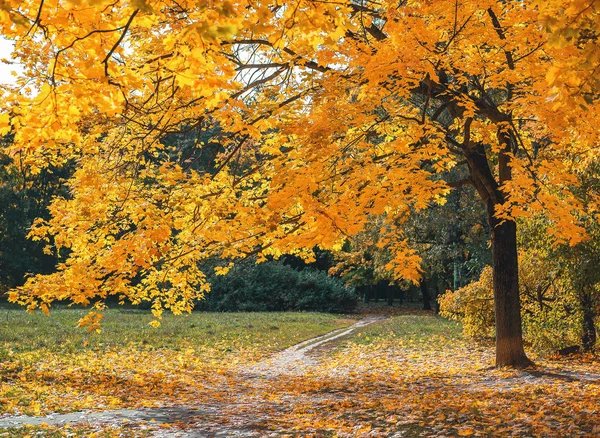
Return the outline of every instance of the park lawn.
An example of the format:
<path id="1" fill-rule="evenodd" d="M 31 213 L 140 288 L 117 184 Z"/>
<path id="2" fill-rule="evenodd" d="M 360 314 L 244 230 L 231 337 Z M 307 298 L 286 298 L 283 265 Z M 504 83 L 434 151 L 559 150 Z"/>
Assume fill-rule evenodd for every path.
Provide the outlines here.
<path id="1" fill-rule="evenodd" d="M 85 310 L 58 307 L 48 317 L 38 312 L 32 315 L 12 306 L 0 308 L 0 413 L 42 415 L 53 412 L 66 412 L 87 409 L 158 406 L 175 401 L 179 403 L 214 395 L 214 388 L 226 385 L 232 370 L 238 365 L 259 360 L 274 352 L 305 340 L 351 324 L 355 320 L 342 316 L 313 313 L 194 313 L 177 316 L 165 315 L 158 329 L 147 324 L 154 319 L 149 311 L 116 308 L 106 310 L 100 334 L 76 327 L 78 320 L 86 314 Z"/>
<path id="2" fill-rule="evenodd" d="M 37 413 L 83 409 L 107 409 L 124 406 L 129 407 L 186 405 L 215 407 L 212 417 L 203 419 L 216 422 L 225 433 L 241 424 L 274 436 L 357 437 L 409 436 L 438 437 L 477 436 L 591 437 L 600 435 L 597 417 L 600 410 L 600 359 L 592 355 L 567 359 L 535 357 L 538 369 L 523 371 L 490 369 L 493 362 L 493 345 L 477 345 L 462 336 L 460 325 L 425 312 L 398 315 L 362 328 L 354 335 L 318 347 L 311 353 L 317 359 L 316 365 L 301 372 L 252 378 L 242 368 L 304 337 L 309 337 L 353 322 L 342 317 L 314 314 L 195 314 L 187 319 L 167 319 L 161 329 L 141 336 L 134 321 L 149 321 L 150 317 L 141 313 L 124 312 L 122 318 L 117 312 L 106 319 L 131 328 L 111 333 L 107 326 L 97 339 L 78 332 L 80 346 L 75 347 L 58 340 L 56 330 L 47 329 L 45 342 L 56 347 L 39 347 L 45 355 L 32 348 L 15 349 L 2 366 L 12 372 L 3 375 L 1 400 L 18 400 L 5 411 Z M 121 424 L 93 430 L 100 436 L 143 436 L 158 426 L 146 425 L 135 430 Z M 32 428 L 43 436 L 67 436 L 74 431 L 86 437 L 85 426 L 72 426 L 69 430 L 61 428 Z M 25 436 L 26 430 L 0 429 L 0 436 Z M 190 332 L 201 338 L 204 329 L 216 332 L 192 343 Z M 13 339 L 25 342 L 32 332 L 14 328 L 28 334 Z M 177 434 L 180 425 L 167 425 L 167 430 Z M 297 336 L 297 330 L 306 330 L 302 336 Z M 280 338 L 270 332 L 281 332 Z"/>
<path id="3" fill-rule="evenodd" d="M 14 352 L 29 352 L 47 349 L 63 353 L 92 350 L 111 350 L 116 348 L 137 346 L 146 349 L 169 349 L 177 351 L 186 348 L 193 348 L 199 351 L 212 348 L 225 354 L 235 350 L 251 348 L 262 354 L 277 351 L 305 340 L 351 324 L 354 320 L 346 316 L 316 313 L 280 312 L 232 313 L 214 313 L 196 312 L 180 315 L 164 314 L 159 327 L 155 328 L 148 324 L 155 319 L 150 311 L 128 308 L 113 308 L 105 310 L 99 333 L 77 327 L 77 321 L 87 314 L 87 310 L 61 307 L 52 310 L 49 317 L 40 312 L 29 314 L 20 307 L 6 305 L 0 307 L 0 358 L 10 350 Z"/>
<path id="4" fill-rule="evenodd" d="M 273 386 L 269 389 L 271 396 L 301 394 L 286 415 L 281 417 L 281 424 L 304 433 L 310 432 L 317 435 L 378 437 L 401 436 L 445 437 L 468 436 L 493 437 L 577 437 L 600 436 L 600 357 L 592 354 L 568 358 L 532 356 L 538 368 L 531 370 L 494 369 L 494 344 L 480 345 L 464 338 L 459 324 L 431 314 L 420 313 L 416 315 L 400 315 L 363 328 L 360 332 L 335 346 L 311 374 L 281 382 L 281 387 Z"/>

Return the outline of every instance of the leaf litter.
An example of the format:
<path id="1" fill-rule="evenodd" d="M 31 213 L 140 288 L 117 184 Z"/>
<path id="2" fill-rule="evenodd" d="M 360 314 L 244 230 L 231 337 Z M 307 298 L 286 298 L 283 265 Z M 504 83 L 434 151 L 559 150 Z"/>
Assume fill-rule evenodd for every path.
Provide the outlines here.
<path id="1" fill-rule="evenodd" d="M 9 428 L 23 405 L 6 406 L 7 395 L 26 389 L 34 392 L 28 408 L 46 423 L 43 427 L 65 437 L 76 427 L 91 428 L 102 436 L 286 436 L 393 437 L 410 436 L 436 437 L 473 436 L 600 436 L 600 359 L 593 355 L 570 358 L 537 358 L 538 368 L 530 370 L 489 369 L 493 359 L 493 349 L 463 340 L 449 324 L 431 315 L 399 315 L 389 319 L 371 318 L 350 329 L 341 329 L 298 345 L 268 358 L 252 349 L 221 357 L 189 351 L 113 351 L 86 357 L 87 362 L 64 364 L 64 358 L 47 358 L 36 370 L 16 371 L 2 382 L 4 416 L 0 420 L 0 427 Z M 42 415 L 62 411 L 80 417 L 78 421 L 56 422 Z M 418 324 L 441 327 L 418 337 L 407 331 Z"/>

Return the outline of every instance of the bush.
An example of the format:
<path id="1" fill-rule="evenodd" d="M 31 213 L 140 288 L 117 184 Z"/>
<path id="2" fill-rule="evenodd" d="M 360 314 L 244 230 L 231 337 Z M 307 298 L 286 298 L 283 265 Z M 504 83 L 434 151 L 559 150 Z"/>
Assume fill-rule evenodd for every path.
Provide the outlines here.
<path id="1" fill-rule="evenodd" d="M 280 262 L 265 262 L 258 265 L 248 261 L 235 265 L 226 276 L 212 276 L 211 281 L 211 290 L 202 301 L 198 302 L 196 308 L 201 310 L 218 311 L 313 311 L 337 313 L 347 313 L 354 310 L 358 302 L 358 296 L 354 288 L 345 286 L 339 279 L 330 277 L 324 272 L 308 268 L 297 270 Z"/>
<path id="2" fill-rule="evenodd" d="M 557 270 L 550 261 L 541 259 L 535 251 L 521 253 L 519 278 L 521 291 L 522 317 L 524 337 L 525 342 L 534 350 L 541 352 L 555 351 L 566 346 L 578 344 L 580 334 L 581 316 L 574 293 L 567 283 L 556 274 Z M 492 268 L 488 266 L 483 270 L 479 280 L 455 291 L 448 291 L 439 298 L 441 315 L 461 322 L 466 336 L 476 339 L 489 338 L 493 337 L 495 323 L 493 297 Z"/>
<path id="3" fill-rule="evenodd" d="M 468 337 L 478 339 L 493 338 L 495 332 L 494 327 L 495 323 L 492 282 L 492 267 L 486 266 L 483 270 L 479 279 L 455 291 L 448 291 L 438 298 L 440 315 L 452 319 L 460 321 L 463 326 L 463 333 Z"/>

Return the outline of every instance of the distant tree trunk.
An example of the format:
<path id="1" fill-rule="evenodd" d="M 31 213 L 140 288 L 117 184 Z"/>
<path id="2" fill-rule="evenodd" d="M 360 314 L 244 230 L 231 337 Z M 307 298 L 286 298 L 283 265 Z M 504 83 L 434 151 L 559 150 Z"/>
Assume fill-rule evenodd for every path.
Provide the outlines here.
<path id="1" fill-rule="evenodd" d="M 435 291 L 434 298 L 434 310 L 435 314 L 439 314 L 439 308 L 440 308 L 438 299 L 440 295 L 439 288 L 439 284 L 438 280 L 434 280 L 434 293 Z"/>
<path id="2" fill-rule="evenodd" d="M 459 262 L 458 257 L 458 252 L 456 243 L 454 243 L 454 251 L 455 253 L 453 263 L 453 290 L 455 291 L 461 287 L 462 287 L 462 283 L 461 278 Z"/>
<path id="3" fill-rule="evenodd" d="M 368 304 L 370 301 L 371 297 L 371 293 L 372 285 L 368 285 L 363 287 L 364 291 L 364 303 Z"/>
<path id="4" fill-rule="evenodd" d="M 580 298 L 583 312 L 582 329 L 582 336 L 581 340 L 583 351 L 590 351 L 594 349 L 597 339 L 594 317 L 594 310 L 591 296 L 584 291 L 580 291 Z"/>
<path id="5" fill-rule="evenodd" d="M 522 325 L 521 321 L 518 272 L 517 230 L 515 221 L 508 220 L 501 220 L 496 217 L 496 206 L 501 205 L 505 202 L 505 197 L 499 186 L 512 178 L 509 160 L 511 139 L 499 129 L 498 136 L 503 149 L 498 156 L 498 169 L 499 183 L 495 178 L 487 159 L 485 145 L 471 143 L 465 153 L 469 167 L 470 179 L 486 206 L 490 228 L 493 258 L 493 281 L 496 330 L 496 366 L 521 368 L 533 365 L 524 352 L 522 334 Z"/>
<path id="6" fill-rule="evenodd" d="M 462 286 L 461 270 L 460 266 L 462 261 L 459 256 L 460 252 L 459 247 L 462 247 L 461 240 L 461 234 L 457 224 L 453 223 L 450 230 L 451 242 L 452 242 L 453 264 L 453 284 L 452 289 L 455 291 Z M 460 211 L 460 204 L 462 188 L 458 187 L 456 190 L 456 195 L 452 199 L 452 208 L 457 209 L 454 211 Z"/>
<path id="7" fill-rule="evenodd" d="M 422 295 L 423 301 L 423 310 L 432 310 L 431 304 L 430 302 L 431 298 L 427 287 L 427 283 L 425 280 L 421 280 L 420 283 L 420 287 Z"/>
<path id="8" fill-rule="evenodd" d="M 455 291 L 460 288 L 459 284 L 459 280 L 458 265 L 456 257 L 455 257 L 453 261 L 453 291 Z"/>
<path id="9" fill-rule="evenodd" d="M 390 285 L 388 284 L 386 287 L 386 292 L 387 302 L 389 306 L 393 306 L 394 298 L 394 288 Z"/>

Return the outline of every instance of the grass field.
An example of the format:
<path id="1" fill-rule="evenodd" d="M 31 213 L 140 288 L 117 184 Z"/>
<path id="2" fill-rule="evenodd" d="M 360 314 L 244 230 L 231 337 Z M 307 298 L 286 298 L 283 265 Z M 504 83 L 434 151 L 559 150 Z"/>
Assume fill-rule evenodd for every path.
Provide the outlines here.
<path id="1" fill-rule="evenodd" d="M 103 409 L 127 406 L 155 406 L 168 401 L 182 401 L 199 398 L 225 377 L 233 365 L 259 360 L 272 353 L 302 341 L 351 324 L 354 320 L 339 316 L 310 313 L 196 313 L 178 316 L 165 315 L 159 328 L 147 325 L 152 319 L 150 312 L 130 309 L 110 309 L 105 313 L 100 334 L 76 327 L 78 320 L 87 313 L 83 310 L 64 308 L 54 309 L 48 317 L 38 312 L 32 315 L 12 306 L 5 306 L 0 312 L 0 413 L 41 415 L 53 412 L 65 412 L 83 409 Z"/>
<path id="2" fill-rule="evenodd" d="M 87 350 L 109 350 L 126 346 L 147 349 L 171 349 L 176 351 L 186 348 L 192 348 L 197 350 L 214 349 L 231 354 L 235 349 L 256 348 L 265 353 L 279 350 L 304 340 L 347 325 L 353 321 L 345 317 L 314 313 L 207 313 L 195 312 L 178 316 L 165 314 L 158 328 L 151 327 L 148 323 L 154 319 L 149 311 L 127 308 L 115 308 L 107 310 L 102 321 L 100 334 L 77 327 L 77 321 L 86 314 L 86 310 L 61 307 L 52 310 L 50 316 L 46 316 L 39 311 L 32 315 L 25 312 L 22 308 L 5 304 L 0 307 L 0 359 L 9 352 L 33 352 L 47 349 L 57 353 L 68 353 Z"/>
<path id="3" fill-rule="evenodd" d="M 422 312 L 422 314 L 407 314 L 388 319 L 379 324 L 365 327 L 359 336 L 352 338 L 349 342 L 357 344 L 370 344 L 380 342 L 385 339 L 390 340 L 406 348 L 414 348 L 426 350 L 440 350 L 452 344 L 465 342 L 461 333 L 462 329 L 459 323 L 434 316 L 430 313 Z"/>
<path id="4" fill-rule="evenodd" d="M 355 318 L 310 313 L 194 314 L 181 317 L 167 316 L 159 329 L 149 328 L 150 314 L 133 309 L 108 310 L 101 333 L 89 333 L 73 327 L 84 312 L 71 309 L 57 309 L 50 318 L 0 309 L 2 336 L 0 344 L 0 415 L 39 414 L 84 410 L 137 409 L 177 406 L 208 409 L 196 419 L 224 436 L 240 427 L 255 434 L 246 436 L 387 437 L 525 436 L 529 437 L 600 436 L 597 414 L 600 410 L 600 360 L 592 355 L 571 359 L 536 358 L 539 367 L 536 371 L 493 370 L 493 346 L 475 344 L 463 338 L 460 325 L 425 312 L 395 309 L 395 315 L 362 328 L 334 342 L 322 344 L 310 352 L 313 364 L 304 369 L 290 368 L 281 375 L 276 368 L 263 375 L 252 371 L 252 366 L 289 345 L 353 323 Z M 0 429 L 0 436 L 35 436 L 160 437 L 167 432 L 174 434 L 198 424 L 176 423 L 147 425 L 107 424 Z"/>

